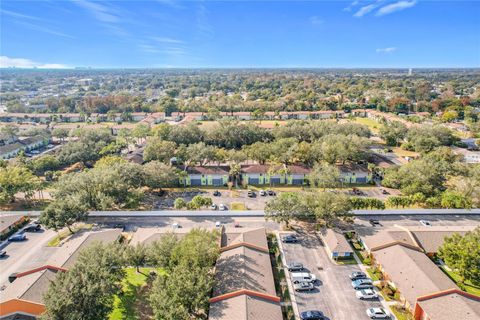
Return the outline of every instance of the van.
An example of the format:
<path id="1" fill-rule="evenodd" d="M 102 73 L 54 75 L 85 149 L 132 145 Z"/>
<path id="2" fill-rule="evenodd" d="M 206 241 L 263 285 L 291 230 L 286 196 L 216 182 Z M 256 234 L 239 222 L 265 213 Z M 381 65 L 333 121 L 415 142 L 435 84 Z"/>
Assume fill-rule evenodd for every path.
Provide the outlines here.
<path id="1" fill-rule="evenodd" d="M 312 274 L 307 272 L 292 272 L 291 275 L 292 282 L 295 284 L 297 283 L 304 282 L 309 282 L 313 283 L 317 280 L 315 275 Z"/>

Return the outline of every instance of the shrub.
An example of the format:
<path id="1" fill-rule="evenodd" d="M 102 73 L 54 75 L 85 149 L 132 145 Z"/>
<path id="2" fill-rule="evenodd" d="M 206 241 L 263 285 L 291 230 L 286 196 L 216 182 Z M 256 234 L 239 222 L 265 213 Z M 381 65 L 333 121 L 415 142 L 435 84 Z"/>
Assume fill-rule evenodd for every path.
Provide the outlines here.
<path id="1" fill-rule="evenodd" d="M 187 205 L 186 201 L 182 198 L 176 198 L 174 202 L 174 208 L 179 209 L 185 208 Z"/>

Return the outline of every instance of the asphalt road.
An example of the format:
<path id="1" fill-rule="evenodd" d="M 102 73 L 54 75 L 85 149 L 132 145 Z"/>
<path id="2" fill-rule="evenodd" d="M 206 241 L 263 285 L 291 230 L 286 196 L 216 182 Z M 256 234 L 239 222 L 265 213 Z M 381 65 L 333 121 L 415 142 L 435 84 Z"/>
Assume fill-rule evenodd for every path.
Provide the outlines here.
<path id="1" fill-rule="evenodd" d="M 219 221 L 227 227 L 234 227 L 235 223 L 237 223 L 242 227 L 265 227 L 269 231 L 279 230 L 279 224 L 272 221 L 267 221 L 262 217 L 237 217 L 219 215 L 214 217 L 200 217 L 196 216 L 190 217 L 113 217 L 90 217 L 89 222 L 107 226 L 117 224 L 125 224 L 125 231 L 132 232 L 141 227 L 145 228 L 150 227 L 165 227 L 172 226 L 173 223 L 177 223 L 184 228 L 211 228 L 215 227 L 215 223 Z"/>
<path id="2" fill-rule="evenodd" d="M 8 243 L 8 245 L 2 249 L 7 251 L 7 256 L 3 258 L 0 258 L 0 287 L 8 281 L 8 277 L 11 273 L 23 271 L 36 267 L 45 263 L 56 250 L 56 248 L 52 248 L 46 247 L 48 242 L 55 234 L 55 232 L 51 230 L 42 230 L 43 231 L 32 233 L 26 233 L 27 237 L 26 241 Z"/>
<path id="3" fill-rule="evenodd" d="M 283 250 L 287 263 L 292 262 L 301 262 L 309 271 L 317 276 L 316 290 L 311 292 L 294 292 L 298 307 L 300 313 L 307 310 L 317 310 L 321 311 L 331 320 L 354 320 L 368 319 L 366 313 L 366 309 L 372 307 L 382 307 L 379 300 L 363 301 L 356 298 L 355 291 L 351 286 L 351 282 L 349 278 L 349 274 L 360 269 L 357 265 L 336 265 L 329 259 L 326 251 L 319 238 L 315 235 L 311 235 L 301 234 L 301 241 L 295 244 L 293 243 L 283 244 Z"/>

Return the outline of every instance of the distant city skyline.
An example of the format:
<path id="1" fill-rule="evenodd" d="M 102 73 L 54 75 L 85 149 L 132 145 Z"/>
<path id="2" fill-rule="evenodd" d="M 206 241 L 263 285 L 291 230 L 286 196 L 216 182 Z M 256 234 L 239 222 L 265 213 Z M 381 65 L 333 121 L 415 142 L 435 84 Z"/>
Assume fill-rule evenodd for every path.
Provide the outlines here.
<path id="1" fill-rule="evenodd" d="M 181 1 L 167 0 L 145 1 L 7 1 L 0 6 L 0 67 L 33 68 L 71 68 L 80 67 L 103 68 L 375 68 L 457 68 L 480 68 L 480 1 L 424 1 L 408 0 L 344 1 L 222 1 Z"/>

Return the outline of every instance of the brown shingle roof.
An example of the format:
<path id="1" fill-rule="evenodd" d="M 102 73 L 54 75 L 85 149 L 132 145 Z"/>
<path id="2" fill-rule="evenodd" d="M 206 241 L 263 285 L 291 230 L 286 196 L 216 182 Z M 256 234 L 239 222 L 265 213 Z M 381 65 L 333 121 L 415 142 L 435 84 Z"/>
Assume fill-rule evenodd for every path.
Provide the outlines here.
<path id="1" fill-rule="evenodd" d="M 213 320 L 282 320 L 282 313 L 279 304 L 268 300 L 246 295 L 241 295 L 228 299 L 219 301 L 211 304 L 209 312 L 209 319 Z"/>
<path id="2" fill-rule="evenodd" d="M 425 299 L 421 298 L 417 303 L 428 317 L 431 320 L 449 320 L 453 319 L 472 320 L 480 319 L 480 297 L 469 295 L 459 290 L 458 290 L 430 298 Z"/>
<path id="3" fill-rule="evenodd" d="M 343 253 L 348 252 L 352 252 L 352 248 L 351 247 L 343 235 L 343 234 L 331 229 L 325 229 L 321 231 L 321 236 L 328 248 L 332 253 L 335 252 Z"/>
<path id="4" fill-rule="evenodd" d="M 187 169 L 187 173 L 192 174 L 209 174 L 228 175 L 229 173 L 229 167 L 227 166 L 197 166 L 193 167 L 188 167 Z"/>
<path id="5" fill-rule="evenodd" d="M 268 248 L 264 227 L 259 229 L 235 230 L 228 230 L 223 234 L 221 243 L 224 250 L 217 261 L 215 269 L 215 281 L 208 319 L 219 320 L 282 320 L 281 310 L 276 293 L 270 259 L 269 250 L 260 250 L 254 247 Z"/>
<path id="6" fill-rule="evenodd" d="M 381 265 L 383 270 L 412 306 L 415 304 L 417 297 L 453 288 L 457 289 L 456 285 L 422 252 L 408 248 L 402 245 L 396 245 L 372 252 L 376 261 Z"/>

